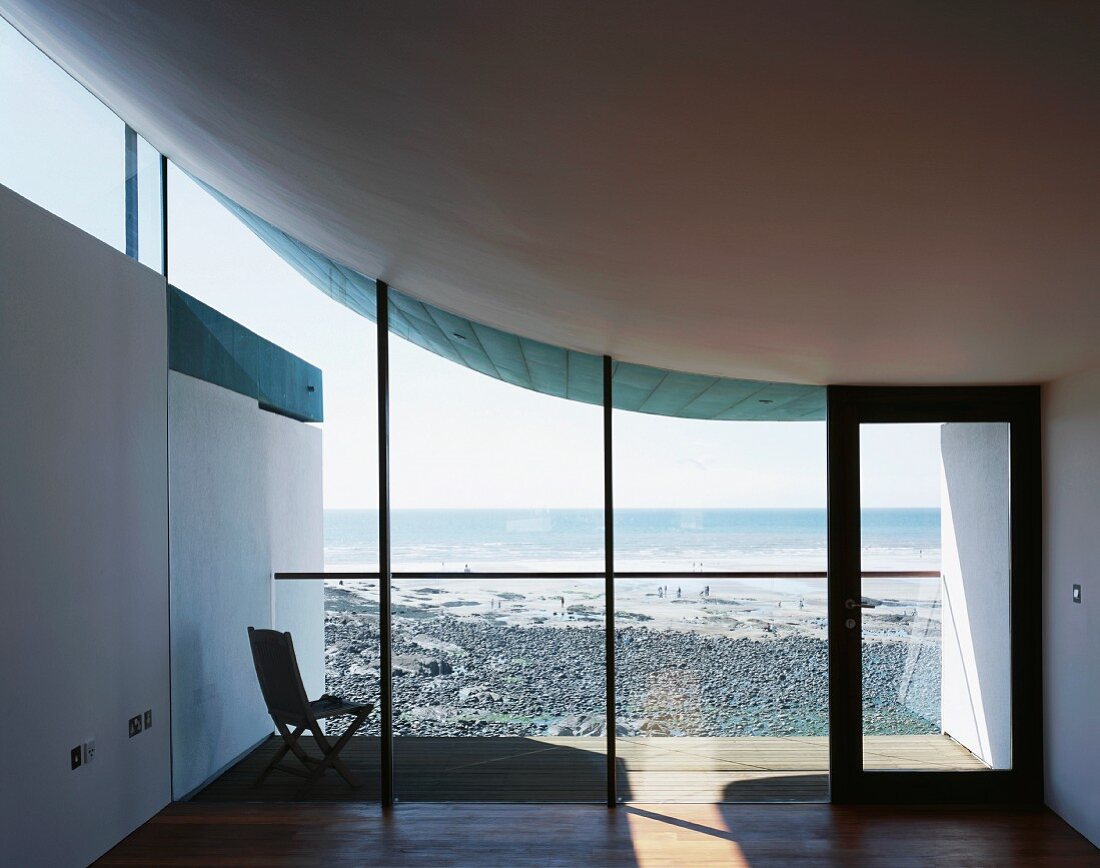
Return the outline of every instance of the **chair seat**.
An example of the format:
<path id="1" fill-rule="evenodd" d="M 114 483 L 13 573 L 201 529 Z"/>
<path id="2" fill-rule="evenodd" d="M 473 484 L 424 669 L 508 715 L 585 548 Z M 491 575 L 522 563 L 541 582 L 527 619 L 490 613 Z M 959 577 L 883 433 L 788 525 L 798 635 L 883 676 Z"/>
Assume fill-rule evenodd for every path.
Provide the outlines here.
<path id="1" fill-rule="evenodd" d="M 344 701 L 336 703 L 329 699 L 323 698 L 309 702 L 309 707 L 315 718 L 319 720 L 335 716 L 355 715 L 364 710 L 368 712 L 374 709 L 372 703 L 355 703 Z"/>

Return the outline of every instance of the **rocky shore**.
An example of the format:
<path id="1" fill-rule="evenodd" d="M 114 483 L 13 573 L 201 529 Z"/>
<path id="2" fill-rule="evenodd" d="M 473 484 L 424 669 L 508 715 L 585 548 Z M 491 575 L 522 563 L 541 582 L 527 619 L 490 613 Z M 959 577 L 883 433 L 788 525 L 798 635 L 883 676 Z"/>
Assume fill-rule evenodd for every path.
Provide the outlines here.
<path id="1" fill-rule="evenodd" d="M 502 602 L 450 599 L 448 593 L 429 588 L 416 591 L 420 605 L 397 604 L 394 616 L 393 675 L 396 735 L 593 736 L 605 734 L 602 607 L 580 604 L 523 618 L 505 612 Z M 693 629 L 686 617 L 671 625 L 628 605 L 617 617 L 617 732 L 624 736 L 763 736 L 822 735 L 828 732 L 827 646 L 820 612 L 799 611 L 808 617 L 763 623 L 749 617 L 704 621 L 706 628 Z M 939 732 L 939 620 L 922 620 L 917 631 L 903 601 L 867 615 L 874 638 L 864 644 L 864 715 L 867 734 L 913 734 Z M 326 691 L 377 704 L 379 672 L 377 602 L 368 593 L 330 586 L 326 590 Z M 692 618 L 706 618 L 720 601 L 708 601 Z M 751 601 L 739 600 L 740 611 L 753 611 Z"/>

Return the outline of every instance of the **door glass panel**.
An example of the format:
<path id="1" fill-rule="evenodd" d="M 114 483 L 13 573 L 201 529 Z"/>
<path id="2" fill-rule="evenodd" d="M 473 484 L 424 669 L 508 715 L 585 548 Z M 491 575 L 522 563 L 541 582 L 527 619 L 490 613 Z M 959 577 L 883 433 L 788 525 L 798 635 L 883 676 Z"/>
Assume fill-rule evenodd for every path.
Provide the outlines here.
<path id="1" fill-rule="evenodd" d="M 1009 427 L 1008 423 L 862 424 L 860 440 L 862 598 L 848 602 L 850 615 L 862 626 L 863 767 L 868 770 L 962 771 L 1011 768 L 1011 718 L 1009 606 L 1010 568 Z"/>

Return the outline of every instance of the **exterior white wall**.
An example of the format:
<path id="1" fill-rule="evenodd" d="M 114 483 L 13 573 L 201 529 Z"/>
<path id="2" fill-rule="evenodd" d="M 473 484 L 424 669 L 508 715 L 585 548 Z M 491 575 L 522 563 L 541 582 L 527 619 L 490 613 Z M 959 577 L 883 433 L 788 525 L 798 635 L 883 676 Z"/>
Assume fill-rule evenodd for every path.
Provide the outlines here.
<path id="1" fill-rule="evenodd" d="M 273 730 L 257 684 L 246 633 L 247 626 L 283 628 L 292 632 L 307 690 L 312 695 L 323 692 L 323 583 L 297 582 L 274 588 L 271 572 L 323 569 L 323 522 L 320 429 L 260 409 L 254 399 L 175 372 L 169 374 L 169 394 L 173 792 L 177 799 L 191 792 Z"/>
<path id="2" fill-rule="evenodd" d="M 0 430 L 3 479 L 0 489 L 0 572 L 4 597 L 0 610 L 0 718 L 0 863 L 7 865 L 84 866 L 103 853 L 170 801 L 165 279 L 0 186 L 0 381 L 5 385 Z M 93 736 L 97 745 L 94 762 L 70 771 L 70 749 Z M 154 727 L 129 739 L 127 719 L 150 708 Z"/>
<path id="3" fill-rule="evenodd" d="M 1045 565 L 1044 570 L 1044 698 L 1045 796 L 1049 806 L 1100 847 L 1100 749 L 1096 743 L 1100 730 L 1100 626 L 1100 367 L 1044 386 Z M 1072 603 L 1072 584 L 1082 585 L 1082 603 Z"/>
<path id="4" fill-rule="evenodd" d="M 1012 767 L 1011 719 L 1010 530 L 1009 425 L 1000 423 L 951 423 L 941 427 L 942 660 L 941 687 L 942 729 L 994 769 Z"/>

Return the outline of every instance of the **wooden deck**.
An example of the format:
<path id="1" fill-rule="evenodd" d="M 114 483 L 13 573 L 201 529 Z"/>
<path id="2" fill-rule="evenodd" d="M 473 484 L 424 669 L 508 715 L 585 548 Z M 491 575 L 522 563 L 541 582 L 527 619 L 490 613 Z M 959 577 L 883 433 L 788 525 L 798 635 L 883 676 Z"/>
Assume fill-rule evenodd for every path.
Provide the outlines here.
<path id="1" fill-rule="evenodd" d="M 743 737 L 735 738 L 620 738 L 617 743 L 618 794 L 623 801 L 652 803 L 809 802 L 828 800 L 828 740 L 823 737 Z M 601 738 L 530 737 L 498 738 L 400 738 L 395 739 L 395 788 L 399 801 L 556 802 L 599 802 L 605 799 L 605 741 Z M 196 801 L 376 801 L 379 797 L 379 741 L 372 737 L 357 737 L 345 749 L 343 756 L 363 784 L 353 791 L 332 771 L 303 794 L 299 778 L 277 771 L 258 789 L 251 784 L 278 746 L 275 738 L 267 741 L 195 796 Z M 871 769 L 980 770 L 983 764 L 949 737 L 933 736 L 869 736 L 865 741 L 865 765 Z"/>

